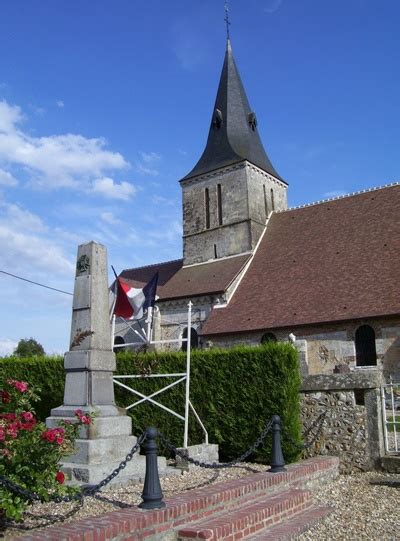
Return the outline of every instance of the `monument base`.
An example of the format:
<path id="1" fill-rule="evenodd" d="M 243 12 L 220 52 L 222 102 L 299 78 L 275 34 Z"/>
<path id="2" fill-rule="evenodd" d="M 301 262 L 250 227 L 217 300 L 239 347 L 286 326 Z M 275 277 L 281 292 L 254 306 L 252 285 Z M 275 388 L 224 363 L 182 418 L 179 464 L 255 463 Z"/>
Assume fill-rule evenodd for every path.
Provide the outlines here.
<path id="1" fill-rule="evenodd" d="M 210 464 L 214 463 L 218 463 L 219 459 L 219 448 L 217 444 L 200 444 L 196 445 L 192 445 L 187 448 L 177 448 L 181 451 L 187 451 L 189 458 Z M 176 454 L 176 468 L 187 471 L 195 466 L 183 458 Z"/>
<path id="2" fill-rule="evenodd" d="M 97 415 L 112 414 L 107 416 L 97 416 L 92 424 L 81 427 L 79 437 L 75 442 L 75 453 L 70 455 L 60 462 L 60 468 L 65 473 L 67 484 L 76 485 L 90 485 L 99 483 L 118 467 L 137 442 L 137 438 L 131 435 L 132 420 L 124 411 L 114 406 L 101 406 L 94 408 Z M 140 455 L 138 450 L 132 459 L 120 473 L 110 482 L 113 486 L 124 485 L 133 480 L 143 480 L 145 476 L 145 457 Z M 74 414 L 76 407 L 62 406 L 51 411 L 51 417 L 46 419 L 46 424 L 50 429 L 59 426 L 61 420 L 76 421 Z M 159 476 L 172 475 L 179 473 L 173 468 L 167 467 L 165 457 L 158 457 Z M 83 411 L 89 411 L 94 409 L 81 406 Z"/>

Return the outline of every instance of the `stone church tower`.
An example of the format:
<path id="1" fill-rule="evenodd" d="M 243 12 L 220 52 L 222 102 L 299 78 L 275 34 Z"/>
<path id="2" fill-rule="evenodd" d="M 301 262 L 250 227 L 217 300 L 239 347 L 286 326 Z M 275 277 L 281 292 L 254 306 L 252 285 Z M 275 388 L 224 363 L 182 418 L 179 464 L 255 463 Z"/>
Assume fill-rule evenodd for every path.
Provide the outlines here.
<path id="1" fill-rule="evenodd" d="M 249 104 L 232 52 L 231 44 L 228 38 L 226 52 L 206 147 L 199 161 L 189 174 L 180 181 L 183 192 L 183 247 L 184 265 L 189 265 L 250 252 L 254 249 L 264 229 L 271 211 L 287 209 L 287 184 L 274 169 L 263 147 L 257 128 L 257 119 Z"/>

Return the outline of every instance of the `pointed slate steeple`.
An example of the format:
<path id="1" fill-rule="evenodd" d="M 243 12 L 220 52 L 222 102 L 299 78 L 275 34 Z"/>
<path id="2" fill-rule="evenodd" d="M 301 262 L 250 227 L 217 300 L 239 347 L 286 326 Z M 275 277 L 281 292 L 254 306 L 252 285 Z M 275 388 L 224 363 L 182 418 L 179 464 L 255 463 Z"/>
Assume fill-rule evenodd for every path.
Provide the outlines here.
<path id="1" fill-rule="evenodd" d="M 229 38 L 228 41 L 218 90 L 206 147 L 199 161 L 189 174 L 185 176 L 184 180 L 245 160 L 250 162 L 278 179 L 282 180 L 272 165 L 264 149 L 257 130 L 257 120 L 255 114 L 250 107 L 233 55 Z"/>

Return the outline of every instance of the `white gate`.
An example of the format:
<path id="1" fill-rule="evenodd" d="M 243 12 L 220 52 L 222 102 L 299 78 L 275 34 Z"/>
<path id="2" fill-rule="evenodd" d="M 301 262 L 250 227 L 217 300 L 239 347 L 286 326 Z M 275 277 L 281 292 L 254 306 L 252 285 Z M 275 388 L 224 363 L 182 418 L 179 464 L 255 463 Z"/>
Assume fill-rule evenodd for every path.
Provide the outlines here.
<path id="1" fill-rule="evenodd" d="M 384 432 L 385 444 L 385 450 L 387 454 L 400 454 L 400 381 L 394 382 L 390 377 L 390 382 L 381 386 L 382 401 L 382 411 Z"/>

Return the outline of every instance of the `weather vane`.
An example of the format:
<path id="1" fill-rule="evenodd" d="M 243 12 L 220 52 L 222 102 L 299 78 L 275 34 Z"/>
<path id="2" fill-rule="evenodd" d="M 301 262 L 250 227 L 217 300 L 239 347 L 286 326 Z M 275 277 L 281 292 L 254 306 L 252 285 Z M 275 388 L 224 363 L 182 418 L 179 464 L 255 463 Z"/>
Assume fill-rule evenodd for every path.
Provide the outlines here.
<path id="1" fill-rule="evenodd" d="M 225 16 L 224 20 L 226 23 L 226 27 L 227 37 L 228 41 L 230 38 L 229 27 L 231 24 L 229 20 L 229 8 L 228 1 L 226 1 L 224 6 L 225 12 Z"/>

